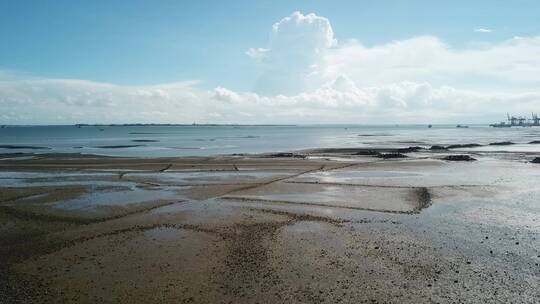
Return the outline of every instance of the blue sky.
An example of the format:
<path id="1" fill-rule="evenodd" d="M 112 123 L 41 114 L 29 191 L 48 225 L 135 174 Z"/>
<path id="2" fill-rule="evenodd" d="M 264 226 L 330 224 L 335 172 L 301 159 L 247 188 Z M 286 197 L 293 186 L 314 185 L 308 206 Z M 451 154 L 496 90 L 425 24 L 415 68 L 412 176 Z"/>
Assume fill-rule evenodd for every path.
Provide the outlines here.
<path id="1" fill-rule="evenodd" d="M 508 111 L 536 111 L 540 85 L 540 2 L 536 1 L 148 1 L 0 1 L 0 123 L 66 123 L 102 120 L 106 122 L 144 121 L 151 122 L 248 122 L 253 123 L 354 122 L 360 119 L 394 116 L 396 121 L 419 122 L 435 116 L 439 122 L 450 122 L 467 114 L 473 122 L 486 122 Z M 148 111 L 139 110 L 150 105 L 157 105 Z"/>
<path id="2" fill-rule="evenodd" d="M 0 1 L 0 35 L 3 46 L 0 50 L 0 68 L 32 73 L 46 77 L 83 79 L 121 84 L 153 84 L 199 78 L 207 88 L 222 86 L 240 90 L 249 90 L 258 72 L 244 51 L 255 45 L 266 46 L 270 25 L 294 11 L 313 12 L 331 20 L 337 40 L 356 39 L 369 46 L 420 35 L 435 35 L 455 47 L 485 41 L 508 39 L 514 36 L 528 36 L 540 33 L 540 2 L 535 1 L 148 1 Z M 475 28 L 495 29 L 489 35 L 473 32 Z"/>

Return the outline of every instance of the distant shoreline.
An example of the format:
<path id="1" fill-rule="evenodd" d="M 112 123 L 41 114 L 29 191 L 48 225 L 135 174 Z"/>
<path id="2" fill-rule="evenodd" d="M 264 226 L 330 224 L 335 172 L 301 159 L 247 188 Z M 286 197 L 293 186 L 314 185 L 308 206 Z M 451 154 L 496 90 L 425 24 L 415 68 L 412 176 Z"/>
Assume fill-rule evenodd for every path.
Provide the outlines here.
<path id="1" fill-rule="evenodd" d="M 0 128 L 15 127 L 67 127 L 71 126 L 76 127 L 78 126 L 83 127 L 159 127 L 168 127 L 166 126 L 179 127 L 301 127 L 320 126 L 333 127 L 331 126 L 340 127 L 393 127 L 426 126 L 426 129 L 429 124 L 425 123 L 381 124 L 357 124 L 353 123 L 333 124 L 285 124 L 168 124 L 150 123 L 146 124 L 140 123 L 129 123 L 107 124 L 87 124 L 79 123 L 77 124 L 0 124 Z M 439 124 L 430 124 L 433 126 L 445 126 L 455 127 L 457 124 L 449 123 L 441 123 Z M 489 123 L 477 123 L 475 124 L 466 124 L 469 126 L 489 126 Z"/>
<path id="2" fill-rule="evenodd" d="M 177 127 L 219 127 L 293 127 L 299 125 L 289 124 L 160 124 L 156 123 L 146 124 L 135 123 L 131 124 L 127 123 L 125 124 L 58 124 L 50 125 L 42 124 L 26 124 L 20 125 L 0 124 L 1 128 L 10 127 L 67 127 L 71 126 L 76 127 L 155 127 L 166 127 L 170 126 Z"/>
<path id="3" fill-rule="evenodd" d="M 135 123 L 133 124 L 76 124 L 73 126 L 81 127 L 85 127 L 108 126 L 112 127 L 139 126 L 143 127 L 154 126 L 177 126 L 188 127 L 209 126 L 233 126 L 231 127 L 238 126 L 261 126 L 265 127 L 280 126 L 297 126 L 295 125 L 290 125 L 268 124 L 152 124 L 145 124 Z"/>

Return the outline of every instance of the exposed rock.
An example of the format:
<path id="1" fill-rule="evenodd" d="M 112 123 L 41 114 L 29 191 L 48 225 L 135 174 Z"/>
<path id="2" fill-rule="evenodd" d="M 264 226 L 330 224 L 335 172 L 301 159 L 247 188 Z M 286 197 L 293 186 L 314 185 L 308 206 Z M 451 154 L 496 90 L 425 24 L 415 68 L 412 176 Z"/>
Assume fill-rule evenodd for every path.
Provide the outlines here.
<path id="1" fill-rule="evenodd" d="M 466 148 L 470 148 L 479 147 L 483 145 L 472 143 L 474 144 L 456 144 L 447 146 L 447 149 Z"/>
<path id="2" fill-rule="evenodd" d="M 531 162 L 531 163 L 535 163 L 540 164 L 540 157 L 538 157 L 534 158 Z"/>
<path id="3" fill-rule="evenodd" d="M 422 147 L 418 146 L 411 146 L 413 147 L 403 148 L 397 149 L 397 152 L 400 153 L 406 153 L 415 152 L 423 149 Z"/>
<path id="4" fill-rule="evenodd" d="M 279 152 L 277 153 L 269 154 L 268 157 L 275 157 L 275 158 L 279 157 L 296 158 L 306 158 L 306 155 L 299 154 L 290 152 Z"/>
<path id="5" fill-rule="evenodd" d="M 449 161 L 475 161 L 476 159 L 471 157 L 468 155 L 449 155 L 442 159 Z"/>
<path id="6" fill-rule="evenodd" d="M 438 145 L 434 145 L 429 149 L 432 150 L 446 150 L 448 149 L 444 146 Z"/>
<path id="7" fill-rule="evenodd" d="M 407 157 L 407 156 L 401 153 L 381 153 L 377 155 L 377 157 L 385 159 L 405 158 Z"/>
<path id="8" fill-rule="evenodd" d="M 530 142 L 528 143 L 530 144 L 540 144 L 540 140 L 535 140 Z"/>
<path id="9" fill-rule="evenodd" d="M 502 142 L 495 142 L 488 144 L 490 145 L 501 146 L 508 145 L 512 145 L 515 143 L 508 141 L 504 141 Z"/>
<path id="10" fill-rule="evenodd" d="M 380 154 L 379 152 L 372 150 L 366 150 L 362 151 L 359 151 L 353 154 L 354 155 L 359 155 L 372 156 L 376 156 Z"/>

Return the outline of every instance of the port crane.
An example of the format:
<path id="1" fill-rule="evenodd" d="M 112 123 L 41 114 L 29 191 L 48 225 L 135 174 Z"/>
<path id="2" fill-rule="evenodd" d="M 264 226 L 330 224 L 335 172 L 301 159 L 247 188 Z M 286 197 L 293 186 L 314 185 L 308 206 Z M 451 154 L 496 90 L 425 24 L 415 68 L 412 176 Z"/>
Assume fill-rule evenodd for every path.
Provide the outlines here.
<path id="1" fill-rule="evenodd" d="M 499 122 L 501 123 L 490 124 L 491 127 L 496 127 L 500 128 L 507 127 L 513 127 L 518 126 L 525 127 L 540 126 L 540 120 L 539 115 L 533 112 L 530 119 L 524 116 L 517 116 L 511 115 L 507 112 L 507 122 Z"/>

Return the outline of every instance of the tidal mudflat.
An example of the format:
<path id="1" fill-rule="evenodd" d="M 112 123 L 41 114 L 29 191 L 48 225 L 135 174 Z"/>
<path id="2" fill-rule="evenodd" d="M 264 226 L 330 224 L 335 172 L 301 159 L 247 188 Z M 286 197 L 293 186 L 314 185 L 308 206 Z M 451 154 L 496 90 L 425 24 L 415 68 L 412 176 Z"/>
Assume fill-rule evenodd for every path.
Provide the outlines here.
<path id="1" fill-rule="evenodd" d="M 445 158 L 453 153 L 447 150 L 411 149 L 404 151 L 377 151 L 373 153 L 354 149 L 324 149 L 280 154 L 169 158 L 130 158 L 69 154 L 4 155 L 0 161 L 0 297 L 3 303 L 507 303 L 540 303 L 540 165 L 531 162 L 533 155 L 466 151 L 475 161 L 463 157 Z M 392 159 L 379 158 L 376 153 L 402 153 L 407 157 Z"/>

